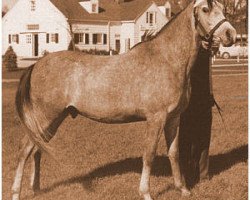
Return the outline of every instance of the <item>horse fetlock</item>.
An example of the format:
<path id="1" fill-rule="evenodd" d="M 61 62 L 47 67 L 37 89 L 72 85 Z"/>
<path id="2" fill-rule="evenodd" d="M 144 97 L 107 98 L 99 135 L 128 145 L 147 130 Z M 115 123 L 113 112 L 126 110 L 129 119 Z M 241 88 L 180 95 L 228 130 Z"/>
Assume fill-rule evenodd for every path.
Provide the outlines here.
<path id="1" fill-rule="evenodd" d="M 19 200 L 20 198 L 20 194 L 15 192 L 13 192 L 12 196 L 12 200 Z"/>
<path id="2" fill-rule="evenodd" d="M 181 183 L 175 183 L 176 190 L 177 188 L 180 192 L 181 190 L 181 195 L 184 196 L 190 196 L 191 194 L 190 190 L 186 188 L 188 187 L 185 186 Z"/>
<path id="3" fill-rule="evenodd" d="M 191 194 L 190 189 L 189 191 L 186 187 L 182 187 L 181 190 L 181 195 L 184 197 L 192 195 Z"/>
<path id="4" fill-rule="evenodd" d="M 145 193 L 142 193 L 140 190 L 140 196 L 144 198 L 144 200 L 153 200 L 153 199 L 150 194 L 149 192 Z"/>

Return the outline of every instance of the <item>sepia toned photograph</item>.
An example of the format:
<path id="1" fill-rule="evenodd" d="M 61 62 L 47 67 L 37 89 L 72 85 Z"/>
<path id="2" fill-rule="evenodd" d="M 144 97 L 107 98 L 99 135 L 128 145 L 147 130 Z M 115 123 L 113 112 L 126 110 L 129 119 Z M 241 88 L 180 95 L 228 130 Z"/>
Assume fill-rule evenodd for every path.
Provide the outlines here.
<path id="1" fill-rule="evenodd" d="M 248 200 L 248 0 L 2 0 L 2 200 L 180 200 Z"/>

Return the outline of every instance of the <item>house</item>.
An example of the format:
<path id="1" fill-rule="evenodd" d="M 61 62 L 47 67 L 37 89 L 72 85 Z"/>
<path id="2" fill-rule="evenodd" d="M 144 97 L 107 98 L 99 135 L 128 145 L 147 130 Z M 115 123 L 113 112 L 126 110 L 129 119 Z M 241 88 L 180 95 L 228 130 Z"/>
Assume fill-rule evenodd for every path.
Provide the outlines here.
<path id="1" fill-rule="evenodd" d="M 44 51 L 52 52 L 63 50 L 67 50 L 71 42 L 80 50 L 88 50 L 92 49 L 109 51 L 113 50 L 122 53 L 126 52 L 136 44 L 142 41 L 145 35 L 149 32 L 158 32 L 170 19 L 173 13 L 172 8 L 177 6 L 166 0 L 82 0 L 19 0 L 16 4 L 3 18 L 3 53 L 7 50 L 8 46 L 12 46 L 17 55 L 21 57 L 34 57 L 41 56 Z"/>

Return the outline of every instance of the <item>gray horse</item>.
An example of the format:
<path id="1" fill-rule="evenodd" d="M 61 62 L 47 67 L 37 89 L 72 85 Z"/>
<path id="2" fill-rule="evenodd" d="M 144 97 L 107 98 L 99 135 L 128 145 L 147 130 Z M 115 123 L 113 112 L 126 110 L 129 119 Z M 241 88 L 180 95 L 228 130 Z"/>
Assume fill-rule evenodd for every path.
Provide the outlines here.
<path id="1" fill-rule="evenodd" d="M 139 190 L 145 200 L 152 200 L 150 193 L 149 181 L 152 162 L 155 156 L 158 140 L 165 131 L 165 136 L 174 179 L 175 186 L 181 191 L 182 195 L 190 195 L 179 167 L 178 131 L 180 115 L 188 105 L 190 93 L 190 74 L 202 37 L 208 40 L 213 36 L 219 37 L 224 46 L 230 46 L 235 42 L 236 31 L 225 19 L 222 5 L 216 1 L 199 0 L 189 4 L 187 8 L 161 30 L 157 36 L 149 41 L 139 44 L 126 54 L 111 57 L 87 55 L 79 52 L 64 51 L 50 54 L 40 60 L 24 74 L 20 81 L 16 99 L 17 110 L 21 120 L 27 129 L 27 136 L 23 143 L 18 166 L 13 186 L 13 200 L 19 200 L 24 167 L 28 157 L 33 153 L 33 168 L 31 184 L 35 193 L 40 188 L 39 177 L 41 149 L 53 154 L 53 148 L 47 143 L 55 134 L 58 127 L 69 114 L 73 117 L 81 115 L 99 122 L 108 123 L 126 123 L 138 121 L 147 121 L 147 138 L 144 142 L 146 147 L 143 156 L 143 166 Z"/>

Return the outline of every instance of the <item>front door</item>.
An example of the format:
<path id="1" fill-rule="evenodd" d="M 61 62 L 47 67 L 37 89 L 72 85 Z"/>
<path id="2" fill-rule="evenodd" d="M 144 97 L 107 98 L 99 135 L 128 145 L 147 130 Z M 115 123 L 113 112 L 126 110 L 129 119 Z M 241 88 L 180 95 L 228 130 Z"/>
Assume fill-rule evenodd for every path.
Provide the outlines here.
<path id="1" fill-rule="evenodd" d="M 120 40 L 118 38 L 115 42 L 115 48 L 117 49 L 115 49 L 119 54 L 120 50 Z"/>
<path id="2" fill-rule="evenodd" d="M 33 46 L 34 44 L 33 49 L 33 54 L 34 56 L 38 56 L 39 51 L 38 50 L 39 43 L 38 38 L 38 34 L 34 34 L 34 41 L 33 39 L 34 43 Z"/>

